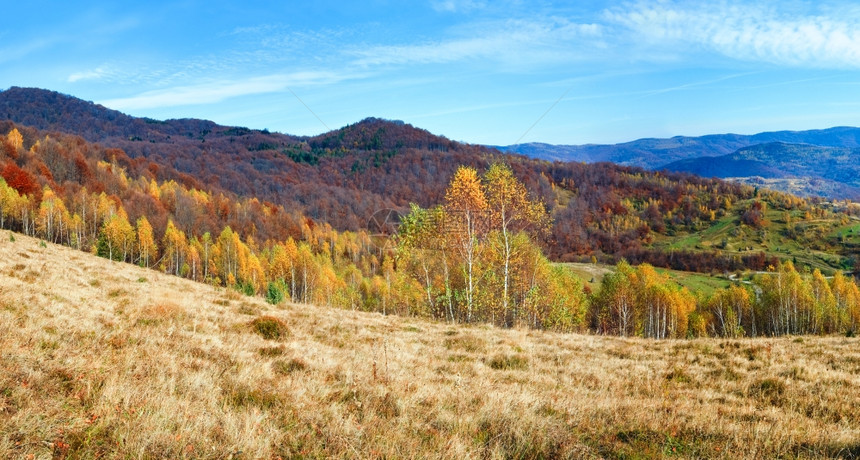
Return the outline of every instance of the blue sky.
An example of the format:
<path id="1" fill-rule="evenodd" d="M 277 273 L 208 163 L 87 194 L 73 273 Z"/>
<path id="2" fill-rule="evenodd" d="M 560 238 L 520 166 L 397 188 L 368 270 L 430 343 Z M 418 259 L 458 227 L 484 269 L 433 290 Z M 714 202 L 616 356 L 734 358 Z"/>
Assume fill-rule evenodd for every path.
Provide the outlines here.
<path id="1" fill-rule="evenodd" d="M 318 134 L 371 116 L 401 120 L 455 140 L 498 145 L 528 142 L 567 144 L 624 142 L 638 138 L 732 132 L 747 134 L 771 130 L 797 130 L 860 124 L 860 7 L 850 2 L 777 1 L 772 2 L 651 0 L 608 2 L 586 1 L 569 2 L 453 0 L 341 2 L 324 0 L 265 2 L 247 1 L 50 2 L 35 0 L 4 5 L 4 20 L 0 30 L 0 88 L 31 86 L 60 91 L 134 115 L 160 119 L 189 117 L 209 119 L 221 123 L 302 135 Z"/>

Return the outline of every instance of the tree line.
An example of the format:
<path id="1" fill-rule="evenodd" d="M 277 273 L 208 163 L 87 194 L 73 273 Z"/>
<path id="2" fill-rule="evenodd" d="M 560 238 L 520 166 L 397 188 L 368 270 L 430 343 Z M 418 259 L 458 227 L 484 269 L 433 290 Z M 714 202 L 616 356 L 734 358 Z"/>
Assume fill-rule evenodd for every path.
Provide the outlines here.
<path id="1" fill-rule="evenodd" d="M 664 274 L 660 274 L 649 264 L 633 266 L 622 260 L 604 279 L 599 289 L 589 300 L 590 329 L 597 333 L 655 338 L 713 336 L 737 338 L 742 337 L 817 334 L 855 334 L 860 326 L 860 291 L 854 279 L 838 272 L 828 280 L 817 269 L 810 273 L 799 273 L 790 261 L 768 268 L 772 271 L 756 275 L 749 284 L 736 283 L 716 291 L 708 297 L 698 296 L 679 286 Z"/>

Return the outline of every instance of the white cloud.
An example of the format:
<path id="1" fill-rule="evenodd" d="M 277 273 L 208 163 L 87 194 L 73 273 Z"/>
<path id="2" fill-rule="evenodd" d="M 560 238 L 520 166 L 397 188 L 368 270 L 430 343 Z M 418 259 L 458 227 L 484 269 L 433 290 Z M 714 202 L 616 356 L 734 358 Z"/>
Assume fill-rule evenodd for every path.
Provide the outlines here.
<path id="1" fill-rule="evenodd" d="M 359 78 L 359 75 L 343 75 L 327 72 L 297 72 L 297 73 L 256 77 L 240 80 L 210 82 L 196 85 L 180 86 L 144 92 L 136 96 L 99 101 L 102 105 L 119 110 L 132 110 L 216 103 L 233 97 L 280 92 L 285 91 L 292 87 L 331 84 L 351 78 Z"/>
<path id="2" fill-rule="evenodd" d="M 719 2 L 698 4 L 690 2 L 644 1 L 608 10 L 604 15 L 609 22 L 627 29 L 635 34 L 634 40 L 645 40 L 640 45 L 651 47 L 687 45 L 694 51 L 704 48 L 735 59 L 771 63 L 781 65 L 826 68 L 860 68 L 860 16 L 839 14 L 838 10 L 799 11 L 796 6 L 792 9 L 748 4 Z"/>

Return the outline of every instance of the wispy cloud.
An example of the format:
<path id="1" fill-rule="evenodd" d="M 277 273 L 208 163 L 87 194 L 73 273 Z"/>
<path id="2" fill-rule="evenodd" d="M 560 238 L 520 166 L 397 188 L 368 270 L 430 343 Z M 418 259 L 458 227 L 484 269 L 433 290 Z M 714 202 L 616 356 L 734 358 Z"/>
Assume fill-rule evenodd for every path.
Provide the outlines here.
<path id="1" fill-rule="evenodd" d="M 409 115 L 404 117 L 409 120 L 428 118 L 442 117 L 457 114 L 507 108 L 512 108 L 538 105 L 548 102 L 544 100 L 531 100 L 529 101 L 521 101 L 502 103 L 493 103 L 467 106 L 463 106 Z"/>
<path id="2" fill-rule="evenodd" d="M 359 78 L 359 75 L 351 75 L 326 72 L 308 72 L 263 76 L 237 80 L 216 81 L 194 85 L 180 86 L 144 92 L 136 96 L 99 101 L 102 105 L 121 110 L 132 110 L 216 103 L 233 97 L 271 93 L 286 91 L 293 87 L 331 84 L 351 78 Z"/>
<path id="3" fill-rule="evenodd" d="M 0 35 L 8 45 L 0 49 L 0 63 L 10 62 L 27 58 L 38 53 L 70 53 L 70 45 L 83 46 L 103 46 L 118 34 L 132 29 L 139 24 L 139 20 L 133 17 L 127 18 L 112 18 L 108 20 L 95 19 L 95 15 L 85 14 L 83 16 L 90 19 L 82 21 L 79 17 L 70 18 L 67 23 L 47 26 L 47 23 L 31 24 L 26 24 L 26 30 L 11 34 L 7 31 L 0 32 Z"/>
<path id="4" fill-rule="evenodd" d="M 104 66 L 100 66 L 93 69 L 73 73 L 68 76 L 67 81 L 71 83 L 90 80 L 101 80 L 107 77 L 114 75 L 115 72 Z"/>
<path id="5" fill-rule="evenodd" d="M 454 13 L 471 11 L 477 9 L 483 8 L 487 5 L 482 1 L 470 0 L 431 0 L 431 5 L 434 10 L 441 12 L 450 12 Z"/>
<path id="6" fill-rule="evenodd" d="M 640 93 L 642 98 L 668 93 L 708 86 L 726 81 L 748 76 L 761 72 L 744 72 L 746 73 L 741 73 L 726 75 L 711 79 L 690 82 L 678 85 L 644 91 Z"/>
<path id="7" fill-rule="evenodd" d="M 270 33 L 279 29 L 279 27 L 271 24 L 261 24 L 261 25 L 242 27 L 237 27 L 230 31 L 228 35 L 237 36 L 250 35 L 255 36 Z"/>
<path id="8" fill-rule="evenodd" d="M 185 59 L 139 62 L 123 59 L 114 60 L 95 67 L 79 70 L 68 75 L 65 79 L 71 83 L 90 81 L 97 81 L 107 84 L 126 86 L 146 86 L 160 88 L 189 85 L 193 82 L 220 80 L 236 80 L 248 75 L 254 76 L 280 74 L 285 72 L 272 69 L 285 62 L 286 58 L 277 55 L 268 50 L 252 50 L 225 51 L 217 55 L 197 55 Z"/>
<path id="9" fill-rule="evenodd" d="M 527 66 L 537 62 L 558 62 L 588 55 L 594 51 L 594 44 L 601 38 L 603 30 L 601 25 L 577 23 L 563 18 L 551 18 L 546 20 L 509 20 L 500 22 L 471 24 L 469 30 L 457 37 L 436 41 L 413 44 L 376 46 L 368 49 L 355 49 L 350 52 L 357 57 L 356 64 L 367 66 L 393 64 L 442 64 L 477 59 L 498 61 L 510 64 Z M 575 46 L 580 42 L 588 40 L 589 46 Z"/>
<path id="10" fill-rule="evenodd" d="M 34 39 L 25 43 L 20 42 L 1 48 L 0 49 L 0 64 L 20 60 L 38 52 L 43 51 L 61 42 L 62 37 L 56 36 L 42 37 Z"/>
<path id="11" fill-rule="evenodd" d="M 761 6 L 754 3 L 720 2 L 701 2 L 642 1 L 607 10 L 604 17 L 610 22 L 635 33 L 634 40 L 644 40 L 644 46 L 671 46 L 688 45 L 692 50 L 707 49 L 735 59 L 771 63 L 781 65 L 823 68 L 860 68 L 860 16 L 840 14 L 835 10 L 800 11 L 796 2 Z"/>

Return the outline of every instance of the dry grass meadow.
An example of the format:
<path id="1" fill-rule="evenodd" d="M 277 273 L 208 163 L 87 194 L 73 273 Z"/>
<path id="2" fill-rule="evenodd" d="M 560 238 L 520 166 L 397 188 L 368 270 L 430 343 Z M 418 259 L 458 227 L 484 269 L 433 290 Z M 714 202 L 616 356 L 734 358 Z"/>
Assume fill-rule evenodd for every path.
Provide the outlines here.
<path id="1" fill-rule="evenodd" d="M 294 304 L 273 307 L 259 299 L 114 262 L 16 234 L 14 243 L 6 231 L 0 237 L 0 458 L 205 458 L 222 459 L 297 458 L 804 458 L 860 457 L 860 338 L 803 337 L 770 339 L 654 341 L 465 326 Z"/>

